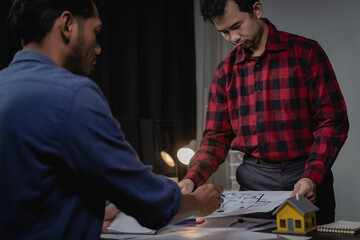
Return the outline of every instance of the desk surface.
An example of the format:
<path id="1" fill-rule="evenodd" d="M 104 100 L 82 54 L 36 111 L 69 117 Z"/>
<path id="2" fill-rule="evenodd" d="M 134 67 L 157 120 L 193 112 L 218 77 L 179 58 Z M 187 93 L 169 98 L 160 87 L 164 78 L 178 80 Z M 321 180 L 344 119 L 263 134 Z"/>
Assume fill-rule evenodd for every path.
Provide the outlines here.
<path id="1" fill-rule="evenodd" d="M 226 239 L 230 240 L 237 239 L 251 240 L 248 234 L 254 234 L 254 238 L 259 239 L 277 239 L 275 234 L 271 235 L 263 233 L 272 233 L 272 231 L 276 225 L 271 225 L 274 227 L 257 231 L 257 234 L 243 229 L 249 226 L 249 223 L 253 224 L 259 219 L 243 218 L 246 221 L 243 223 L 235 224 L 229 227 L 229 224 L 237 220 L 240 216 L 230 216 L 232 217 L 211 218 L 207 218 L 204 223 L 197 225 L 182 225 L 162 228 L 157 235 L 117 235 L 112 237 L 109 235 L 102 235 L 100 239 L 164 239 L 179 240 L 190 239 L 219 240 Z M 306 237 L 310 237 L 315 240 L 360 240 L 360 234 L 355 235 L 330 233 L 322 233 L 315 231 L 313 231 L 304 236 Z M 293 236 L 292 234 L 287 236 Z"/>

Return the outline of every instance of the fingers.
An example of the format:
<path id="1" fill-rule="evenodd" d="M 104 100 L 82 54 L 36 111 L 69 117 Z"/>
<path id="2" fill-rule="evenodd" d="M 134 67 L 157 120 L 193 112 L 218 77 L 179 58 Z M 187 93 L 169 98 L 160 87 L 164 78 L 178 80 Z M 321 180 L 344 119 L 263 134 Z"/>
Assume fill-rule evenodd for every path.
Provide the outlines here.
<path id="1" fill-rule="evenodd" d="M 219 185 L 212 185 L 214 189 L 214 194 L 215 198 L 213 199 L 215 206 L 215 208 L 210 210 L 208 214 L 207 212 L 207 215 L 210 214 L 220 208 L 222 204 L 224 201 L 224 199 L 222 197 L 223 187 Z"/>
<path id="2" fill-rule="evenodd" d="M 223 192 L 223 187 L 220 185 L 215 185 L 217 190 L 220 194 L 221 196 Z"/>
<path id="3" fill-rule="evenodd" d="M 105 209 L 103 225 L 102 226 L 102 233 L 107 233 L 107 229 L 110 224 L 118 213 L 120 212 L 114 204 L 110 203 Z"/>
<path id="4" fill-rule="evenodd" d="M 222 206 L 220 205 L 225 201 L 222 197 L 223 187 L 218 185 L 210 184 L 205 184 L 196 189 L 193 194 L 195 194 L 197 200 L 200 204 L 201 206 L 199 210 L 198 216 L 206 216 L 210 214 Z"/>
<path id="5" fill-rule="evenodd" d="M 103 221 L 103 223 L 101 233 L 105 233 L 104 234 L 108 233 L 107 229 L 111 223 L 113 221 Z"/>
<path id="6" fill-rule="evenodd" d="M 299 194 L 299 189 L 300 191 L 299 186 L 297 183 L 294 187 L 293 191 L 290 195 L 290 197 L 295 197 L 298 192 Z"/>
<path id="7" fill-rule="evenodd" d="M 179 188 L 180 187 L 182 194 L 187 194 L 192 192 L 194 188 L 195 185 L 193 181 L 189 179 L 185 179 L 183 180 L 178 183 Z"/>
<path id="8" fill-rule="evenodd" d="M 104 220 L 113 220 L 116 215 L 120 212 L 114 204 L 110 203 L 105 209 Z"/>
<path id="9" fill-rule="evenodd" d="M 290 195 L 290 197 L 292 197 L 296 196 L 297 193 L 302 196 L 304 196 L 312 202 L 314 203 L 316 200 L 316 184 L 310 179 L 306 178 L 302 178 L 295 184 L 293 192 Z"/>
<path id="10" fill-rule="evenodd" d="M 221 205 L 224 201 L 225 200 L 221 197 L 219 200 L 220 205 L 219 208 Z"/>
<path id="11" fill-rule="evenodd" d="M 305 191 L 304 196 L 312 202 L 315 203 L 316 199 L 316 191 L 308 191 L 310 192 L 306 192 Z"/>

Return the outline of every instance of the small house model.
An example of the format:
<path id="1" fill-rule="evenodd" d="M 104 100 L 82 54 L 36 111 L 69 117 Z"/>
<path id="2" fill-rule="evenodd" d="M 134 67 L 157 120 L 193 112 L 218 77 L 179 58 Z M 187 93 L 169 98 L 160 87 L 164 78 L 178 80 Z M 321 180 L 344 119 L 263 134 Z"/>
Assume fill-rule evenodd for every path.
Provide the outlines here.
<path id="1" fill-rule="evenodd" d="M 311 231 L 316 229 L 316 216 L 315 214 L 319 209 L 305 197 L 301 196 L 300 197 L 297 193 L 296 197 L 289 198 L 282 203 L 273 213 L 275 215 L 276 213 L 277 229 L 273 232 L 282 233 L 301 234 L 305 234 Z"/>

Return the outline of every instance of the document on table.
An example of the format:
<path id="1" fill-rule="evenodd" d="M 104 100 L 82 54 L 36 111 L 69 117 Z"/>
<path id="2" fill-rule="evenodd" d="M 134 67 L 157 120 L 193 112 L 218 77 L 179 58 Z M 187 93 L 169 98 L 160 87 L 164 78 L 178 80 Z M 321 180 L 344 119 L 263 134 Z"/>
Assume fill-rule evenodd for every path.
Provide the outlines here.
<path id="1" fill-rule="evenodd" d="M 132 234 L 156 234 L 156 230 L 154 230 L 144 227 L 138 223 L 136 219 L 131 216 L 125 214 L 125 213 L 121 212 L 117 214 L 117 215 L 110 225 L 107 229 L 109 233 L 113 233 Z"/>
<path id="2" fill-rule="evenodd" d="M 237 215 L 253 213 L 263 213 L 268 212 L 273 210 L 287 199 L 290 195 L 292 191 L 224 191 L 223 194 L 224 202 L 220 208 L 216 211 L 205 218 L 215 217 L 219 217 Z"/>

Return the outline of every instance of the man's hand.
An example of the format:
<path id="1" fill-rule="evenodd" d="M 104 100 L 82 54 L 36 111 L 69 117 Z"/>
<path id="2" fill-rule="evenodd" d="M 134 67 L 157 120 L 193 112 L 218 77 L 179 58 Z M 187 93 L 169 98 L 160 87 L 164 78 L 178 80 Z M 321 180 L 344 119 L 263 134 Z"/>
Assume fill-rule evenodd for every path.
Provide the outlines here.
<path id="1" fill-rule="evenodd" d="M 193 192 L 193 190 L 195 185 L 193 181 L 189 179 L 184 179 L 178 183 L 179 188 L 180 187 L 182 194 L 187 194 Z"/>
<path id="2" fill-rule="evenodd" d="M 312 180 L 308 178 L 302 178 L 294 185 L 294 189 L 293 191 L 290 195 L 290 197 L 292 197 L 296 196 L 296 193 L 299 193 L 299 195 L 304 196 L 308 199 L 313 203 L 315 203 L 316 199 L 316 183 Z"/>
<path id="3" fill-rule="evenodd" d="M 212 213 L 219 208 L 224 201 L 222 197 L 223 187 L 218 185 L 210 184 L 206 184 L 199 187 L 192 193 L 191 193 L 199 205 L 198 213 L 193 214 L 199 216 L 206 216 Z"/>
<path id="4" fill-rule="evenodd" d="M 177 214 L 173 219 L 173 223 L 177 222 L 191 216 L 206 216 L 212 213 L 220 207 L 224 200 L 221 196 L 223 191 L 223 187 L 218 185 L 210 184 L 206 184 L 197 188 L 194 192 L 190 193 L 182 194 L 182 199 L 181 204 L 179 210 Z"/>
<path id="5" fill-rule="evenodd" d="M 110 203 L 105 209 L 104 219 L 102 227 L 102 233 L 108 233 L 107 230 L 108 227 L 118 213 L 120 212 L 114 204 Z"/>

